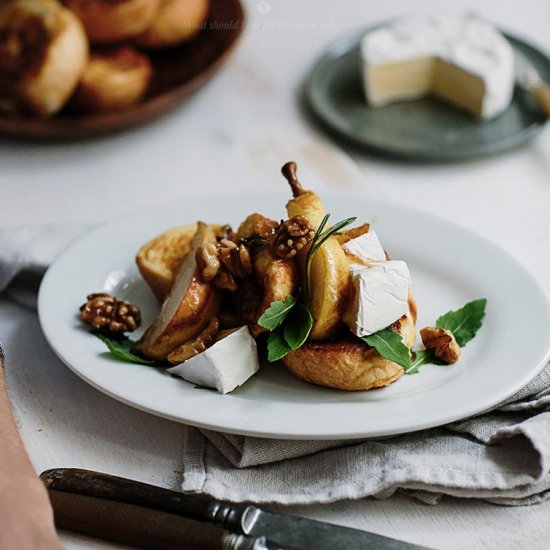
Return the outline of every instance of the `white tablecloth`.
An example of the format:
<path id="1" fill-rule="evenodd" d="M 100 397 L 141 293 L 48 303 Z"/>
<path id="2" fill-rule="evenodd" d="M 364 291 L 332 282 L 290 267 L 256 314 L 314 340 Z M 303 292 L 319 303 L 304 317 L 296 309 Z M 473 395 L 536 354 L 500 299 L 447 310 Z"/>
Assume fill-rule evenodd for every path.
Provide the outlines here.
<path id="1" fill-rule="evenodd" d="M 172 115 L 139 130 L 96 141 L 46 145 L 28 144 L 0 139 L 0 225 L 54 222 L 98 223 L 146 205 L 179 199 L 208 190 L 274 188 L 281 185 L 280 166 L 290 158 L 299 162 L 302 180 L 321 189 L 383 197 L 435 213 L 476 230 L 501 244 L 550 286 L 550 132 L 546 132 L 530 143 L 503 156 L 447 165 L 412 165 L 342 152 L 303 119 L 296 99 L 302 77 L 321 50 L 334 36 L 413 9 L 406 0 L 387 2 L 291 0 L 247 1 L 249 28 L 229 65 L 202 91 Z M 61 465 L 93 468 L 169 487 L 178 487 L 182 445 L 178 425 L 131 409 L 93 390 L 56 360 L 42 337 L 35 314 L 0 298 L 0 332 L 8 351 L 8 380 L 21 432 L 37 470 Z M 550 503 L 528 508 L 503 508 L 481 503 L 447 500 L 432 508 L 400 496 L 386 501 L 371 500 L 286 509 L 291 512 L 366 529 L 437 548 L 545 548 L 550 534 Z M 463 6 L 486 16 L 502 26 L 550 51 L 550 5 L 539 1 L 485 0 L 481 3 L 470 0 Z M 67 548 L 111 548 L 104 544 L 71 535 L 63 535 Z M 441 1 L 421 0 L 413 8 L 420 11 L 443 11 Z"/>

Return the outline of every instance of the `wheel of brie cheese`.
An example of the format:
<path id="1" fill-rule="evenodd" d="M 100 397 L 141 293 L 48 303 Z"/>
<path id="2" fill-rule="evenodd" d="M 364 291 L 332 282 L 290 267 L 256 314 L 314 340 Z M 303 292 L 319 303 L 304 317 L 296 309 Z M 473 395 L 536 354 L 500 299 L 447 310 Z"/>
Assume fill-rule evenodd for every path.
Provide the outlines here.
<path id="1" fill-rule="evenodd" d="M 416 15 L 398 19 L 364 36 L 361 45 L 364 87 L 368 103 L 373 106 L 382 106 L 396 101 L 409 100 L 432 95 L 483 120 L 495 117 L 506 109 L 511 101 L 514 85 L 514 57 L 511 45 L 494 26 L 474 15 L 452 17 L 431 15 L 425 16 Z"/>

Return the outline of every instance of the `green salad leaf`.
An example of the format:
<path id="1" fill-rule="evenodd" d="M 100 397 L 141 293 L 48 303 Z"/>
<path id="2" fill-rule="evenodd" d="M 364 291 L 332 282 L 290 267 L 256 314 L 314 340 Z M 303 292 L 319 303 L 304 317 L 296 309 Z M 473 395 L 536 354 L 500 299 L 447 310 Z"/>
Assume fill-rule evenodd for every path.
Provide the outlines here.
<path id="1" fill-rule="evenodd" d="M 122 339 L 111 338 L 99 332 L 91 332 L 104 342 L 112 356 L 121 361 L 138 364 L 147 365 L 157 365 L 157 362 L 153 360 L 147 360 L 133 353 L 131 350 L 136 342 L 126 337 Z"/>
<path id="2" fill-rule="evenodd" d="M 405 374 L 415 374 L 419 372 L 419 368 L 426 364 L 445 365 L 446 363 L 436 358 L 431 350 L 420 350 L 412 353 L 412 359 L 400 335 L 389 328 L 386 328 L 372 335 L 361 338 L 366 344 L 375 348 L 381 356 L 402 366 L 405 370 Z M 474 338 L 483 321 L 487 300 L 480 299 L 468 303 L 459 310 L 449 312 L 439 317 L 436 322 L 436 327 L 447 329 L 453 333 L 458 344 L 461 348 Z"/>
<path id="3" fill-rule="evenodd" d="M 424 349 L 414 352 L 411 360 L 411 364 L 409 368 L 405 370 L 405 374 L 417 374 L 420 367 L 426 364 L 445 365 L 445 363 L 434 356 L 432 351 Z"/>
<path id="4" fill-rule="evenodd" d="M 410 368 L 411 362 L 408 348 L 404 343 L 401 335 L 388 327 L 371 335 L 360 338 L 368 345 L 375 348 L 381 356 L 400 365 L 406 370 Z"/>
<path id="5" fill-rule="evenodd" d="M 451 311 L 439 317 L 436 322 L 436 327 L 447 329 L 453 333 L 458 344 L 462 349 L 469 341 L 473 339 L 481 326 L 484 318 L 487 301 L 486 299 L 479 299 L 468 303 L 460 309 L 455 311 Z"/>
<path id="6" fill-rule="evenodd" d="M 274 301 L 259 319 L 258 324 L 270 331 L 267 341 L 268 361 L 273 362 L 282 359 L 286 354 L 299 348 L 305 343 L 311 331 L 313 324 L 313 319 L 311 314 L 307 307 L 302 303 L 298 301 L 298 297 L 289 296 L 283 301 Z"/>
<path id="7" fill-rule="evenodd" d="M 300 303 L 297 303 L 285 320 L 283 327 L 283 337 L 285 341 L 292 350 L 299 349 L 306 341 L 312 329 L 313 323 L 313 318 L 307 307 Z"/>
<path id="8" fill-rule="evenodd" d="M 297 298 L 289 294 L 284 301 L 276 301 L 272 302 L 266 311 L 262 314 L 258 320 L 258 324 L 262 327 L 271 331 L 275 330 L 278 327 L 284 322 L 286 318 L 297 302 Z"/>
<path id="9" fill-rule="evenodd" d="M 268 361 L 273 362 L 280 360 L 292 350 L 289 345 L 285 340 L 282 334 L 278 331 L 274 331 L 269 333 L 267 341 Z"/>

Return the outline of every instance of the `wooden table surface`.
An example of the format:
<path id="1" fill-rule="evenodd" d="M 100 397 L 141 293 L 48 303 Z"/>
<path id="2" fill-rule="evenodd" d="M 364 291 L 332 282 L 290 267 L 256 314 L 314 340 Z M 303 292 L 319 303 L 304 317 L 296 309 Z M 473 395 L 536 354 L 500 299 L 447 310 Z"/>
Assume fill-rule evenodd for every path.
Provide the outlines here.
<path id="1" fill-rule="evenodd" d="M 319 133 L 302 117 L 297 99 L 302 78 L 318 54 L 334 37 L 385 18 L 412 11 L 410 1 L 392 0 L 388 2 L 292 0 L 246 1 L 249 26 L 234 58 L 208 86 L 175 113 L 145 128 L 96 141 L 55 144 L 28 144 L 0 139 L 0 225 L 70 222 L 99 223 L 141 207 L 199 194 L 204 190 L 272 189 L 281 185 L 280 166 L 290 158 L 299 162 L 303 179 L 323 189 L 381 197 L 435 213 L 480 232 L 507 249 L 550 286 L 550 133 L 546 130 L 532 142 L 501 156 L 445 165 L 407 164 L 361 155 L 344 149 Z M 0 298 L 0 333 L 8 352 L 8 380 L 20 429 L 37 470 L 60 465 L 93 468 L 174 488 L 179 485 L 182 448 L 179 425 L 131 409 L 95 391 L 65 368 L 54 356 L 42 336 L 35 314 Z M 548 548 L 550 503 L 527 508 L 504 508 L 478 502 L 447 499 L 433 508 L 399 496 L 383 501 L 369 500 L 286 509 L 304 515 L 369 530 L 437 548 L 460 549 Z M 550 52 L 550 4 L 539 1 L 467 0 L 464 7 L 482 15 Z M 66 534 L 62 536 L 67 548 L 112 548 L 96 541 Z M 442 12 L 441 1 L 418 0 L 414 10 Z"/>

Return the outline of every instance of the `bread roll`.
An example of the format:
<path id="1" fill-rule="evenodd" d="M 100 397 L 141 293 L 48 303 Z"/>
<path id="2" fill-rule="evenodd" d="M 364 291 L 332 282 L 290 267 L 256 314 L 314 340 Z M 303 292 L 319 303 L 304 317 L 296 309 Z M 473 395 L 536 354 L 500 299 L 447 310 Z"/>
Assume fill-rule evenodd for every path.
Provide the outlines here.
<path id="1" fill-rule="evenodd" d="M 308 341 L 301 348 L 286 355 L 283 359 L 285 366 L 297 377 L 307 382 L 338 389 L 351 391 L 356 390 L 367 390 L 387 386 L 401 377 L 404 373 L 404 369 L 396 363 L 384 358 L 373 348 L 368 346 L 356 337 L 350 336 L 339 340 L 317 341 Z M 414 298 L 411 291 L 409 297 L 409 312 L 395 323 L 393 328 L 401 335 L 406 346 L 411 349 L 416 339 L 415 326 L 417 312 Z"/>
<path id="2" fill-rule="evenodd" d="M 140 102 L 146 93 L 153 71 L 151 64 L 148 58 L 129 46 L 125 46 L 112 50 L 92 53 L 87 67 L 75 94 L 74 105 L 77 109 L 88 112 L 102 112 L 127 109 Z"/>
<path id="3" fill-rule="evenodd" d="M 0 92 L 3 96 L 3 106 L 8 105 L 15 112 L 30 112 L 44 116 L 53 115 L 62 108 L 74 91 L 85 69 L 88 59 L 88 41 L 83 27 L 78 17 L 55 0 L 11 0 L 0 7 L 0 80 L 3 84 Z"/>
<path id="4" fill-rule="evenodd" d="M 122 41 L 133 37 L 143 32 L 152 22 L 159 7 L 160 0 L 65 0 L 66 5 L 76 13 L 82 20 L 91 41 L 97 43 L 106 43 Z"/>
<path id="5" fill-rule="evenodd" d="M 191 39 L 200 31 L 209 11 L 209 0 L 161 0 L 160 7 L 152 23 L 136 40 L 137 45 L 146 48 L 162 48 L 176 45 Z"/>

